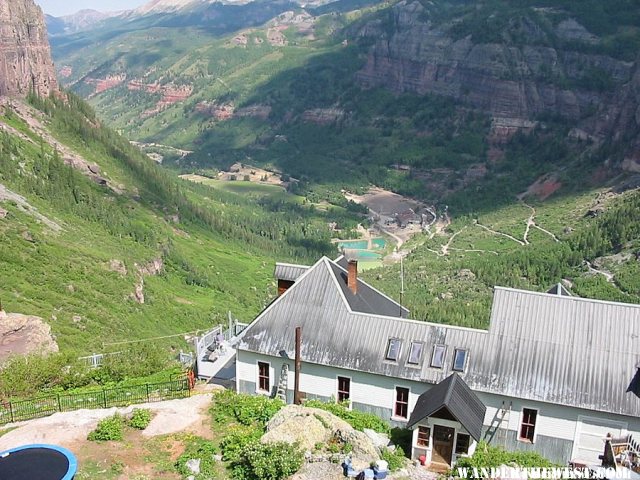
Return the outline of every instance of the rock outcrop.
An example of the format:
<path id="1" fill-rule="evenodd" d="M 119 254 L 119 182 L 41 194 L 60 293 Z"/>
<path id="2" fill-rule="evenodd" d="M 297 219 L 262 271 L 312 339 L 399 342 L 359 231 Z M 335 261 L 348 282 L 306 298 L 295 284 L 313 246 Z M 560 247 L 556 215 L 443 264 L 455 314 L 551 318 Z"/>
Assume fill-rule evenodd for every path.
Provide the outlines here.
<path id="1" fill-rule="evenodd" d="M 351 448 L 350 454 L 355 468 L 366 468 L 371 462 L 380 459 L 380 453 L 370 438 L 364 433 L 356 430 L 343 420 L 328 412 L 320 409 L 294 405 L 288 405 L 277 413 L 270 421 L 267 426 L 267 431 L 260 440 L 264 443 L 285 442 L 292 444 L 296 443 L 304 450 L 309 453 L 315 450 L 318 445 L 325 446 L 332 442 L 343 445 L 349 444 Z"/>
<path id="2" fill-rule="evenodd" d="M 32 90 L 42 96 L 47 96 L 58 89 L 58 85 L 52 60 L 45 21 L 42 11 L 32 0 L 0 0 L 0 95 L 25 96 Z"/>
<path id="3" fill-rule="evenodd" d="M 584 53 L 602 41 L 572 18 L 559 23 L 553 35 L 566 43 L 554 47 L 554 39 L 527 15 L 517 20 L 518 25 L 509 25 L 522 37 L 516 42 L 506 40 L 501 43 L 484 43 L 474 40 L 472 35 L 462 36 L 452 33 L 451 24 L 441 23 L 418 0 L 403 0 L 391 7 L 388 25 L 379 20 L 372 20 L 359 29 L 358 35 L 374 42 L 365 64 L 355 77 L 363 87 L 384 87 L 396 92 L 409 92 L 447 96 L 486 112 L 520 130 L 520 123 L 536 120 L 542 115 L 563 117 L 577 125 L 583 137 L 600 142 L 621 138 L 629 132 L 635 135 L 640 127 L 640 75 L 637 61 L 626 61 L 602 54 Z M 585 48 L 572 48 L 578 42 Z M 504 31 L 503 35 L 506 39 L 510 32 Z M 640 152 L 640 139 L 636 143 Z"/>
<path id="4" fill-rule="evenodd" d="M 50 326 L 39 317 L 5 312 L 0 309 L 0 363 L 13 355 L 24 355 L 32 353 L 46 354 L 58 351 L 58 346 L 52 335 Z"/>

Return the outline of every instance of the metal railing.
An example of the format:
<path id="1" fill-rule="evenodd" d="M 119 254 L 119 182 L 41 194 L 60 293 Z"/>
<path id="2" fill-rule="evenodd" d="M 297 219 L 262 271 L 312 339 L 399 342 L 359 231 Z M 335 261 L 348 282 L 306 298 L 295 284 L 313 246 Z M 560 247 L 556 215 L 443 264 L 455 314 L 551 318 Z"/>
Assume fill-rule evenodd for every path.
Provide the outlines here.
<path id="1" fill-rule="evenodd" d="M 137 385 L 126 387 L 99 390 L 75 394 L 58 394 L 17 401 L 0 402 L 0 425 L 48 416 L 54 413 L 70 411 L 81 409 L 94 409 L 114 407 L 122 407 L 139 403 L 148 403 L 180 398 L 190 397 L 190 385 L 187 378 L 158 383 Z"/>

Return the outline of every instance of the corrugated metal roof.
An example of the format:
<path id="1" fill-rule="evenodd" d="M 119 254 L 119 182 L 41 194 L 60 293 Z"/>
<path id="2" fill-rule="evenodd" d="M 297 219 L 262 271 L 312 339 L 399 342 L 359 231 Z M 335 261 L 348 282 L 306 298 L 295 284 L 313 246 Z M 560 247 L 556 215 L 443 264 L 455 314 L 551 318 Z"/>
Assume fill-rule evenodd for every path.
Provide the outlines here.
<path id="1" fill-rule="evenodd" d="M 452 374 L 454 348 L 468 350 L 467 364 L 462 377 L 472 390 L 634 416 L 640 415 L 640 399 L 627 390 L 636 372 L 636 365 L 640 360 L 640 306 L 554 295 L 496 287 L 489 331 L 479 330 L 358 312 L 352 309 L 335 275 L 332 261 L 324 257 L 312 267 L 284 294 L 273 302 L 243 333 L 240 349 L 276 356 L 284 349 L 293 359 L 295 326 L 303 328 L 302 359 L 307 362 L 436 384 Z M 423 357 L 419 366 L 407 364 L 411 341 L 424 341 Z M 447 346 L 444 368 L 432 368 L 430 364 L 433 348 L 437 343 Z M 385 359 L 389 338 L 399 338 L 402 343 L 398 360 L 394 362 Z"/>
<path id="2" fill-rule="evenodd" d="M 306 272 L 309 267 L 308 266 L 283 263 L 278 262 L 275 266 L 274 276 L 276 279 L 288 281 L 296 281 L 300 276 Z"/>
<path id="3" fill-rule="evenodd" d="M 411 428 L 421 420 L 432 415 L 445 406 L 455 419 L 457 419 L 473 438 L 479 441 L 482 431 L 486 408 L 482 402 L 458 374 L 454 373 L 441 382 L 420 395 L 406 427 Z"/>

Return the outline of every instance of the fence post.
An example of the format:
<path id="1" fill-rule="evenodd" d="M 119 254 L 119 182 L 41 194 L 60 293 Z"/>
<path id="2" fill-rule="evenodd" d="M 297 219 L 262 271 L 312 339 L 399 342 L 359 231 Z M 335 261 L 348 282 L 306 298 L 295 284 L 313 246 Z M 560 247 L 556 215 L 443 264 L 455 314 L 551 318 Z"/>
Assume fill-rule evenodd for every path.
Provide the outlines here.
<path id="1" fill-rule="evenodd" d="M 61 405 L 60 394 L 58 393 L 57 395 L 57 399 L 58 411 L 61 412 L 63 411 Z"/>
<path id="2" fill-rule="evenodd" d="M 107 407 L 107 401 L 106 390 L 103 389 L 102 391 L 103 395 L 103 403 L 105 410 Z"/>
<path id="3" fill-rule="evenodd" d="M 147 382 L 146 386 L 147 402 L 148 404 L 150 401 L 150 396 L 149 385 Z"/>
<path id="4" fill-rule="evenodd" d="M 14 423 L 14 415 L 12 406 L 12 402 L 9 402 L 9 407 L 11 419 L 11 422 Z"/>

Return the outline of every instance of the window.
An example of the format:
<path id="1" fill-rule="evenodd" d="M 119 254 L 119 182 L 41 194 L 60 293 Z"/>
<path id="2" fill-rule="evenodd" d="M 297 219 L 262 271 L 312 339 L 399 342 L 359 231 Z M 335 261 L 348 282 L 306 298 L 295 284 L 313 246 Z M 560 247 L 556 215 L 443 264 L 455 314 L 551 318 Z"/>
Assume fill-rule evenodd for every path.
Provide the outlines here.
<path id="1" fill-rule="evenodd" d="M 350 398 L 350 385 L 351 379 L 347 377 L 342 377 L 338 376 L 338 392 L 337 399 L 339 403 L 347 401 L 348 402 Z"/>
<path id="2" fill-rule="evenodd" d="M 408 417 L 409 389 L 402 387 L 396 387 L 396 396 L 394 412 L 394 417 L 407 419 Z"/>
<path id="3" fill-rule="evenodd" d="M 462 349 L 455 349 L 453 368 L 454 371 L 463 372 L 465 368 L 467 355 L 467 351 Z"/>
<path id="4" fill-rule="evenodd" d="M 420 363 L 424 344 L 421 342 L 412 342 L 408 360 L 407 359 L 407 363 L 417 365 Z"/>
<path id="5" fill-rule="evenodd" d="M 444 360 L 446 349 L 446 345 L 434 345 L 434 347 L 431 362 L 431 367 L 442 368 L 444 364 Z"/>
<path id="6" fill-rule="evenodd" d="M 455 451 L 456 455 L 464 455 L 468 454 L 470 443 L 470 435 L 462 433 L 458 433 L 456 440 Z"/>
<path id="7" fill-rule="evenodd" d="M 386 356 L 386 360 L 397 361 L 400 354 L 401 344 L 401 340 L 393 338 L 389 340 Z"/>
<path id="8" fill-rule="evenodd" d="M 428 427 L 420 426 L 419 428 L 418 426 L 417 446 L 425 447 L 429 447 L 430 432 L 430 428 Z"/>
<path id="9" fill-rule="evenodd" d="M 523 408 L 522 413 L 522 420 L 521 422 L 519 440 L 525 441 L 533 443 L 534 439 L 536 422 L 537 418 L 537 410 L 527 408 Z"/>
<path id="10" fill-rule="evenodd" d="M 258 362 L 258 390 L 263 391 L 270 392 L 270 364 L 262 362 Z"/>

